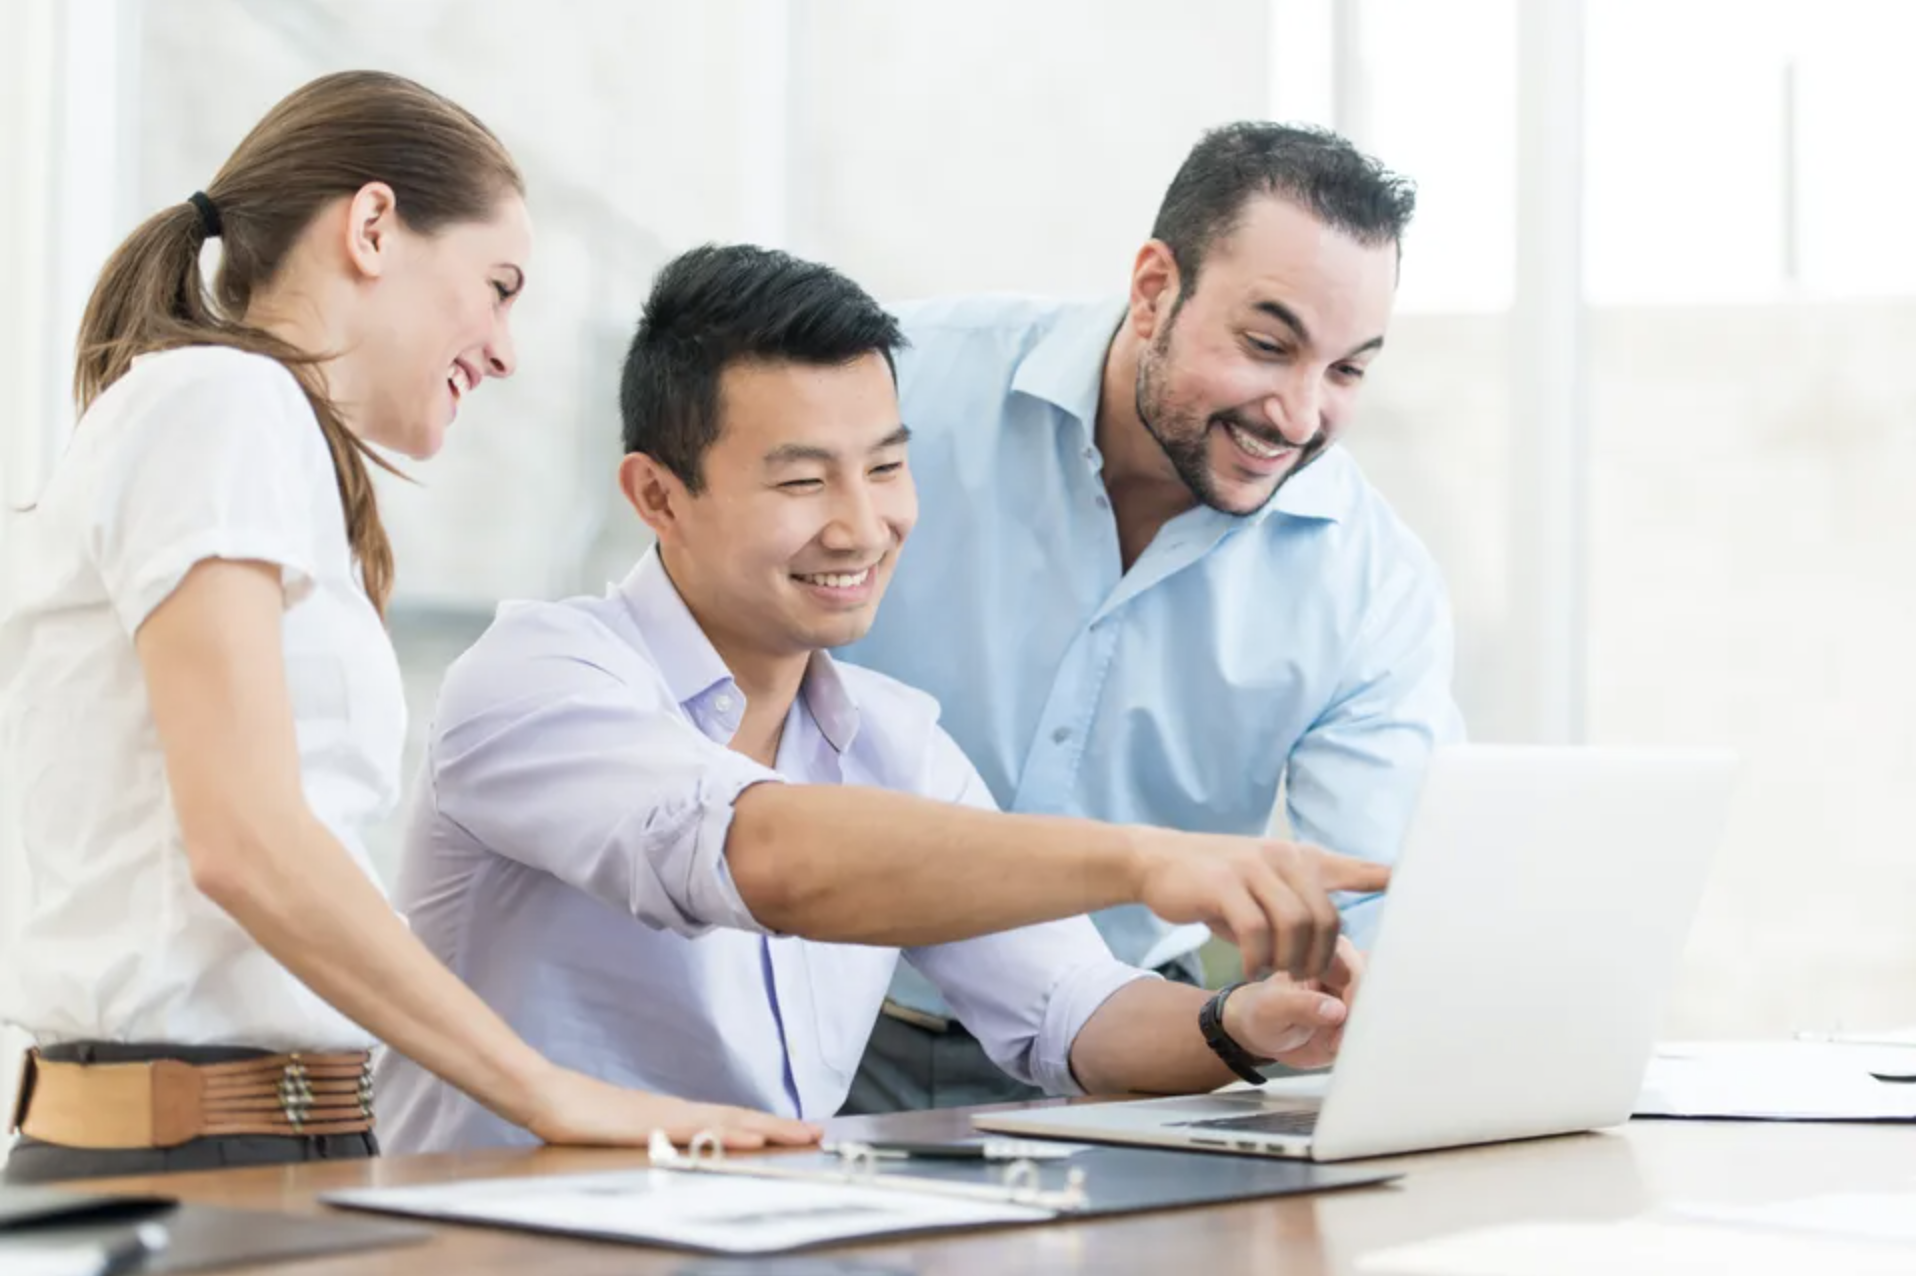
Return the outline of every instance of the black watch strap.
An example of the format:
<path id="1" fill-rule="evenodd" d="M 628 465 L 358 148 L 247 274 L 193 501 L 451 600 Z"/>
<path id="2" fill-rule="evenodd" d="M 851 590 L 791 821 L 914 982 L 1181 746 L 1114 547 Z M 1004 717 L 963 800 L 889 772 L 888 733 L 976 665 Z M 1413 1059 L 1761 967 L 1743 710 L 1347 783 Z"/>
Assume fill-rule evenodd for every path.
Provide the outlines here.
<path id="1" fill-rule="evenodd" d="M 1266 1079 L 1257 1069 L 1270 1061 L 1257 1058 L 1230 1036 L 1224 1027 L 1222 1017 L 1224 1004 L 1229 995 L 1249 981 L 1239 981 L 1223 988 L 1206 1001 L 1199 1014 L 1199 1027 L 1206 1044 L 1237 1076 L 1254 1085 L 1262 1085 Z"/>

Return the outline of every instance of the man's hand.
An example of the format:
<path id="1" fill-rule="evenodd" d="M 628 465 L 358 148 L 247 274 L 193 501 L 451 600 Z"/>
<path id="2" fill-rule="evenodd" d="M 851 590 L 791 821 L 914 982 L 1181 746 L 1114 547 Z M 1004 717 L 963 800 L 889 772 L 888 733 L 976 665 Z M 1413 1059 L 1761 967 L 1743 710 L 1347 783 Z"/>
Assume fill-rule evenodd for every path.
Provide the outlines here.
<path id="1" fill-rule="evenodd" d="M 1296 1069 L 1327 1068 L 1336 1057 L 1363 974 L 1364 960 L 1348 939 L 1339 938 L 1330 968 L 1321 980 L 1294 982 L 1280 975 L 1240 987 L 1225 1000 L 1223 1020 L 1225 1031 L 1246 1050 Z"/>
<path id="2" fill-rule="evenodd" d="M 1145 845 L 1138 855 L 1137 898 L 1161 918 L 1177 923 L 1202 922 L 1241 949 L 1246 976 L 1254 978 L 1280 970 L 1299 982 L 1327 976 L 1337 952 L 1340 917 L 1328 894 L 1333 891 L 1378 892 L 1388 887 L 1389 867 L 1335 854 L 1313 846 L 1276 840 L 1147 830 Z"/>

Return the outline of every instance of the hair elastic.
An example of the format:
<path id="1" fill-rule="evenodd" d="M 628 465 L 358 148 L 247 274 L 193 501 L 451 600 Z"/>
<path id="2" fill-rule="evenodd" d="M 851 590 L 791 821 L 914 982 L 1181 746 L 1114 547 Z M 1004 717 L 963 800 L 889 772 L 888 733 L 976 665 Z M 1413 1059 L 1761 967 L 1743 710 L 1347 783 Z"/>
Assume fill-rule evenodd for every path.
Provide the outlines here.
<path id="1" fill-rule="evenodd" d="M 201 228 L 206 238 L 218 238 L 222 232 L 221 216 L 217 207 L 210 197 L 202 191 L 195 191 L 186 201 L 195 207 L 199 214 Z"/>

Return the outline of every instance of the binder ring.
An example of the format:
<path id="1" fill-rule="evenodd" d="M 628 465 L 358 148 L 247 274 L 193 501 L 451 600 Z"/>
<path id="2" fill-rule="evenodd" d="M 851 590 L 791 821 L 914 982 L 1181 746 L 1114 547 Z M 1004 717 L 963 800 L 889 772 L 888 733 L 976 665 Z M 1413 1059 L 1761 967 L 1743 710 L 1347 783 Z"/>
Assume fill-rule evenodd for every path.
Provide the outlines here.
<path id="1" fill-rule="evenodd" d="M 1036 1162 L 1030 1159 L 1020 1159 L 1011 1163 L 1004 1171 L 1002 1181 L 1008 1195 L 1014 1200 L 1025 1201 L 1035 1200 L 1040 1193 L 1041 1183 L 1039 1168 Z"/>
<path id="2" fill-rule="evenodd" d="M 876 1151 L 870 1144 L 856 1143 L 843 1147 L 840 1153 L 845 1176 L 848 1181 L 870 1181 L 876 1179 L 878 1171 Z"/>
<path id="3" fill-rule="evenodd" d="M 710 1131 L 700 1131 L 691 1139 L 688 1150 L 691 1161 L 695 1164 L 721 1162 L 724 1158 L 724 1148 L 718 1136 Z"/>

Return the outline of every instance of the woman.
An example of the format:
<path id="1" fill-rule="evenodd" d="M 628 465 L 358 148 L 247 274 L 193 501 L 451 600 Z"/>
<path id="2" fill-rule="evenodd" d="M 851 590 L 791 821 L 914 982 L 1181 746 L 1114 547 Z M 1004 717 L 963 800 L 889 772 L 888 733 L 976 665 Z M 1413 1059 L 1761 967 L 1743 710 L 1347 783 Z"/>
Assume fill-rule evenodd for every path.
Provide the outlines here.
<path id="1" fill-rule="evenodd" d="M 248 135 L 208 189 L 142 224 L 108 262 L 83 318 L 76 382 L 82 421 L 39 503 L 20 519 L 13 613 L 0 624 L 0 784 L 18 808 L 5 844 L 24 859 L 28 922 L 0 978 L 0 1015 L 35 1037 L 14 1119 L 24 1134 L 6 1169 L 14 1182 L 374 1154 L 365 1052 L 380 1038 L 502 1115 L 553 1142 L 642 1143 L 656 1127 L 681 1139 L 710 1126 L 738 1145 L 810 1141 L 816 1130 L 796 1122 L 625 1090 L 549 1064 L 426 951 L 377 889 L 362 834 L 397 801 L 404 711 L 397 659 L 381 622 L 394 570 L 369 475 L 375 446 L 422 460 L 436 452 L 463 399 L 488 378 L 512 374 L 511 307 L 525 285 L 530 233 L 519 172 L 497 139 L 466 111 L 410 81 L 374 72 L 325 76 L 287 97 Z M 208 237 L 222 240 L 223 260 L 209 298 L 197 262 Z"/>

